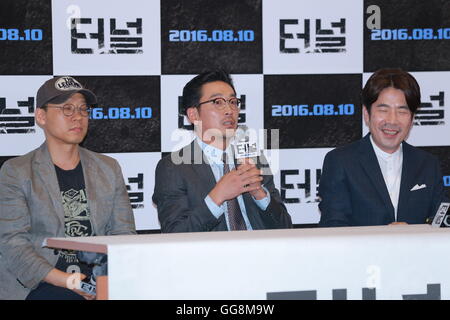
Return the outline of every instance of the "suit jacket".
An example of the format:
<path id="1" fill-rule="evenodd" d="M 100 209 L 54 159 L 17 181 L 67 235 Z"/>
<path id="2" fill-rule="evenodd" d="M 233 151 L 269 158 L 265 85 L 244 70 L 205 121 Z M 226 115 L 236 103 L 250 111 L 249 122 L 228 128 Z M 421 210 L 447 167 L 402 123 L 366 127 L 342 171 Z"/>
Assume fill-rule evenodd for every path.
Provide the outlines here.
<path id="1" fill-rule="evenodd" d="M 362 139 L 349 145 L 330 151 L 325 158 L 319 188 L 319 195 L 322 199 L 319 205 L 321 216 L 319 226 L 357 226 L 386 225 L 395 221 L 394 210 L 375 152 L 370 141 L 370 133 Z M 438 159 L 426 152 L 403 142 L 403 158 L 400 191 L 397 212 L 397 221 L 412 224 L 423 224 L 428 217 L 434 216 L 439 205 L 444 199 L 443 181 Z M 425 188 L 411 191 L 415 185 L 421 185 L 426 184 Z"/>
<path id="2" fill-rule="evenodd" d="M 61 194 L 54 166 L 51 160 L 46 143 L 37 149 L 23 156 L 8 160 L 2 167 L 0 171 L 0 299 L 24 299 L 31 290 L 35 288 L 54 267 L 58 259 L 58 252 L 52 249 L 42 247 L 44 239 L 50 237 L 65 237 L 64 212 Z M 79 152 L 82 165 L 93 231 L 95 235 L 135 234 L 135 229 L 134 219 L 120 167 L 116 161 L 109 157 L 89 151 L 80 147 Z"/>
<path id="3" fill-rule="evenodd" d="M 211 213 L 204 200 L 216 184 L 212 170 L 198 143 L 194 140 L 190 145 L 161 159 L 157 165 L 155 177 L 155 188 L 153 196 L 153 200 L 157 207 L 162 232 L 186 232 L 209 231 L 228 231 L 224 214 L 218 219 Z M 267 229 L 288 228 L 292 227 L 291 218 L 282 202 L 278 190 L 274 187 L 272 174 L 263 176 L 263 183 L 270 193 L 271 201 L 265 211 L 259 208 L 249 193 L 244 193 L 243 198 L 248 218 L 253 229 Z M 261 167 L 268 162 L 259 157 L 258 166 Z"/>

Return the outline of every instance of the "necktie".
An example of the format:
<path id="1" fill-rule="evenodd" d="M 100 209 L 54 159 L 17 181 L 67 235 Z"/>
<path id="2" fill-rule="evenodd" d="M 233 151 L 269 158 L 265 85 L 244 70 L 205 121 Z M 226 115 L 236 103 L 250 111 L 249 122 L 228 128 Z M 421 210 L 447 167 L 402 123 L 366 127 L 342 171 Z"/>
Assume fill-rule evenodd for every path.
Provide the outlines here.
<path id="1" fill-rule="evenodd" d="M 247 229 L 245 223 L 237 198 L 232 198 L 234 199 L 227 200 L 226 203 L 228 209 L 228 213 L 230 228 L 232 230 L 245 230 Z M 227 160 L 226 154 L 224 151 L 223 155 L 224 169 L 224 175 L 230 172 L 230 169 Z"/>

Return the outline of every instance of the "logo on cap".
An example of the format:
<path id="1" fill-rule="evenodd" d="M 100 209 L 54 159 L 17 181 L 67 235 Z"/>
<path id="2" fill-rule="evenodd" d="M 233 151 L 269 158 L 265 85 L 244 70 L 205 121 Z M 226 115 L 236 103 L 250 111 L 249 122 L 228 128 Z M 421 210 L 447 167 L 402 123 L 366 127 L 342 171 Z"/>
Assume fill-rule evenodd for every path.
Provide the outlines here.
<path id="1" fill-rule="evenodd" d="M 81 84 L 73 78 L 71 77 L 62 77 L 56 81 L 55 84 L 55 88 L 59 90 L 65 91 L 78 90 L 83 88 Z"/>

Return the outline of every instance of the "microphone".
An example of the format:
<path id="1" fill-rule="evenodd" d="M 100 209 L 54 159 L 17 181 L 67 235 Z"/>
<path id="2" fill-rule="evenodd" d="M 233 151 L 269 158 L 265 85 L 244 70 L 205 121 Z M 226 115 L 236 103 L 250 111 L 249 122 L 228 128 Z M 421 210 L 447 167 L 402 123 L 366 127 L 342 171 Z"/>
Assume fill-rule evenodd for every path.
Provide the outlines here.
<path id="1" fill-rule="evenodd" d="M 261 151 L 260 146 L 256 130 L 249 130 L 246 125 L 240 125 L 237 129 L 232 144 L 234 148 L 234 156 L 236 160 L 239 164 L 243 163 L 245 159 L 252 159 L 253 163 L 260 169 L 262 170 L 262 175 L 272 175 L 268 160 L 264 157 Z"/>
<path id="2" fill-rule="evenodd" d="M 234 143 L 234 151 L 235 157 L 239 163 L 243 163 L 245 158 L 252 159 L 256 165 L 256 159 L 258 156 L 258 147 L 257 138 L 255 132 L 249 132 L 247 125 L 240 125 L 237 129 L 235 134 Z"/>
<path id="3" fill-rule="evenodd" d="M 97 294 L 96 293 L 96 279 L 98 276 L 107 275 L 107 255 L 105 254 L 91 252 L 79 251 L 77 254 L 78 260 L 89 265 L 94 265 L 92 269 L 92 276 L 88 277 L 81 281 L 80 285 L 80 289 L 86 293 L 93 295 Z"/>
<path id="4" fill-rule="evenodd" d="M 262 166 L 261 174 L 265 174 L 266 167 L 266 163 L 258 163 L 257 159 L 259 155 L 258 141 L 255 130 L 249 130 L 246 125 L 240 125 L 237 129 L 234 138 L 234 144 L 233 142 L 234 149 L 234 153 L 237 163 L 241 164 L 245 162 L 245 159 L 251 159 L 251 162 L 256 165 L 261 169 Z"/>
<path id="5" fill-rule="evenodd" d="M 448 202 L 442 202 L 439 207 L 436 214 L 433 219 L 431 223 L 432 228 L 433 227 L 450 227 L 450 213 L 449 209 L 450 207 L 450 203 Z"/>

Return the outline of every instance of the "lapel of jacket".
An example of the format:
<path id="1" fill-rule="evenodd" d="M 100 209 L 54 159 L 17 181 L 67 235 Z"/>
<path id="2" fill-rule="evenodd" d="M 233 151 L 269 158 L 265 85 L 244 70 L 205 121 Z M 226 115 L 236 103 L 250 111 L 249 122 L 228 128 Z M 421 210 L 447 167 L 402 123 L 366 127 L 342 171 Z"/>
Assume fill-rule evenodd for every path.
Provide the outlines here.
<path id="1" fill-rule="evenodd" d="M 98 200 L 97 199 L 97 168 L 95 162 L 91 158 L 88 152 L 83 148 L 79 147 L 80 160 L 82 164 L 83 171 L 83 175 L 85 183 L 86 195 L 88 200 L 88 204 L 90 215 L 91 224 L 93 228 L 94 235 L 96 235 L 98 230 L 96 225 L 97 207 Z"/>
<path id="2" fill-rule="evenodd" d="M 191 159 L 192 168 L 199 178 L 199 182 L 203 185 L 201 188 L 209 192 L 216 184 L 215 178 L 209 163 L 206 157 L 195 139 L 190 145 L 186 146 L 183 150 L 183 152 L 191 152 L 190 157 L 186 157 Z"/>
<path id="3" fill-rule="evenodd" d="M 64 230 L 64 210 L 62 202 L 62 198 L 60 189 L 57 177 L 55 168 L 48 150 L 47 144 L 43 143 L 38 149 L 36 153 L 35 162 L 37 169 L 37 173 L 42 181 L 41 180 L 42 185 L 46 188 L 50 197 L 54 208 L 53 212 L 56 213 L 57 217 L 60 222 L 62 228 L 59 230 Z"/>
<path id="4" fill-rule="evenodd" d="M 397 212 L 398 221 L 404 220 L 405 216 L 408 214 L 408 210 L 407 205 L 409 197 L 411 193 L 410 190 L 414 183 L 413 179 L 417 176 L 416 173 L 418 171 L 417 162 L 414 158 L 413 153 L 414 152 L 413 147 L 405 142 L 403 142 L 402 147 L 403 156 L 402 169 L 400 190 L 398 207 Z"/>
<path id="5" fill-rule="evenodd" d="M 359 150 L 360 156 L 360 160 L 361 164 L 374 187 L 380 196 L 387 210 L 393 221 L 395 220 L 395 213 L 385 182 L 374 150 L 371 143 L 370 138 L 370 134 L 367 134 L 361 142 Z"/>

